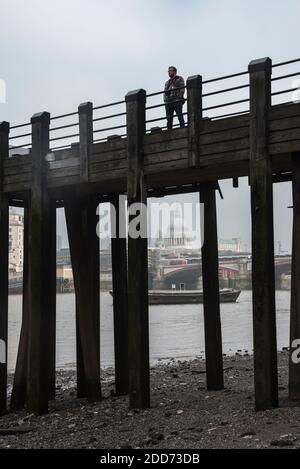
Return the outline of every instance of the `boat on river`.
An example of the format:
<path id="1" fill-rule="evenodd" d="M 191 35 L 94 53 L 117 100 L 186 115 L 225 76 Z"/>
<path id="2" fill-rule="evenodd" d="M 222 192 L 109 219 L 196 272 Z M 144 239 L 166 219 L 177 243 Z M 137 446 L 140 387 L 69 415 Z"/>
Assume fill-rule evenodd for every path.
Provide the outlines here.
<path id="1" fill-rule="evenodd" d="M 149 304 L 153 305 L 166 304 L 164 305 L 173 304 L 192 304 L 203 303 L 203 291 L 199 290 L 149 290 L 148 296 Z M 241 289 L 228 288 L 224 288 L 219 290 L 220 302 L 224 302 L 228 303 L 232 302 L 236 302 L 241 292 Z M 109 294 L 113 295 L 112 289 Z"/>

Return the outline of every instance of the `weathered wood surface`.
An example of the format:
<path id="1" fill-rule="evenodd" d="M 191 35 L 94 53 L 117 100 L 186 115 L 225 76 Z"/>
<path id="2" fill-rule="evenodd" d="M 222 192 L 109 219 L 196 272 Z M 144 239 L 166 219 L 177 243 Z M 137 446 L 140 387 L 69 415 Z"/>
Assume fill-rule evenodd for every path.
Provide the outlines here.
<path id="1" fill-rule="evenodd" d="M 293 190 L 293 226 L 292 249 L 292 269 L 291 292 L 290 332 L 289 382 L 289 398 L 292 400 L 300 400 L 300 372 L 299 353 L 297 353 L 300 343 L 300 273 L 300 153 L 295 153 L 292 158 L 293 174 L 293 180 L 292 184 Z"/>
<path id="2" fill-rule="evenodd" d="M 178 181 L 176 171 L 186 170 L 184 182 L 195 183 L 211 179 L 211 174 L 218 174 L 219 179 L 227 178 L 233 176 L 249 176 L 250 147 L 249 142 L 249 114 L 215 120 L 205 119 L 199 122 L 197 135 L 193 141 L 187 127 L 164 132 L 149 133 L 144 136 L 143 148 L 145 175 L 149 175 L 148 187 L 162 187 L 170 180 Z M 45 166 L 46 174 L 46 184 L 54 191 L 65 186 L 76 185 L 83 181 L 93 183 L 89 190 L 109 192 L 123 191 L 126 186 L 127 169 L 126 138 L 110 139 L 106 142 L 91 144 L 90 116 L 88 112 L 82 114 L 82 144 L 68 149 L 54 151 L 55 161 L 48 161 Z M 274 171 L 291 169 L 291 152 L 300 151 L 300 103 L 271 106 L 268 118 L 269 137 L 268 150 L 272 157 L 272 167 Z M 19 155 L 8 158 L 3 167 L 3 177 L 4 191 L 10 193 L 29 190 L 31 182 L 32 159 L 31 155 Z M 193 113 L 192 123 L 197 122 L 196 114 Z M 198 161 L 196 167 L 190 167 L 192 161 Z M 199 146 L 198 151 L 195 150 L 196 141 Z M 83 155 L 80 159 L 80 148 Z"/>
<path id="3" fill-rule="evenodd" d="M 203 304 L 204 318 L 205 346 L 207 386 L 207 390 L 218 390 L 224 388 L 223 375 L 222 342 L 219 291 L 218 247 L 217 224 L 216 201 L 215 192 L 216 184 L 213 182 L 203 184 L 200 189 L 201 213 L 200 223 L 204 224 L 204 229 L 202 233 L 202 262 L 203 292 L 204 306 Z"/>
<path id="4" fill-rule="evenodd" d="M 114 325 L 115 374 L 115 386 L 117 395 L 122 395 L 127 394 L 128 390 L 128 304 L 127 281 L 127 258 L 126 235 L 126 213 L 125 200 L 115 196 L 112 201 L 111 234 L 112 232 L 111 243 L 112 269 L 113 301 Z"/>
<path id="5" fill-rule="evenodd" d="M 200 147 L 200 135 L 202 120 L 202 77 L 198 75 L 187 78 L 187 103 L 188 125 L 188 142 L 189 162 L 189 166 L 192 167 L 199 165 L 200 161 L 200 156 L 201 152 Z"/>
<path id="6" fill-rule="evenodd" d="M 76 299 L 77 348 L 77 356 L 79 369 L 78 378 L 78 397 L 86 396 L 91 402 L 101 398 L 100 372 L 100 320 L 99 249 L 99 239 L 96 233 L 96 203 L 93 197 L 78 197 L 75 192 L 72 196 L 68 195 L 65 200 L 65 212 L 70 248 Z"/>
<path id="7" fill-rule="evenodd" d="M 48 325 L 49 347 L 49 399 L 55 399 L 56 379 L 56 206 L 53 200 L 51 202 L 49 212 L 49 226 L 47 242 L 48 250 L 48 262 L 45 268 L 45 274 L 48 278 L 47 293 L 47 307 Z"/>
<path id="8" fill-rule="evenodd" d="M 30 432 L 33 432 L 37 430 L 37 428 L 32 426 L 17 426 L 19 427 L 1 428 L 0 429 L 0 436 L 14 435 L 18 435 Z"/>
<path id="9" fill-rule="evenodd" d="M 149 335 L 148 312 L 148 263 L 147 238 L 142 236 L 132 237 L 129 232 L 128 239 L 128 352 L 129 374 L 129 399 L 131 408 L 147 408 L 150 404 L 150 381 L 149 358 Z M 130 209 L 133 204 L 139 205 L 141 221 L 140 228 L 147 218 L 143 209 L 147 203 L 147 197 L 143 167 L 143 155 L 142 151 L 145 128 L 145 102 L 146 94 L 144 90 L 138 90 L 126 95 L 127 121 L 127 138 L 128 166 L 127 191 L 129 218 L 129 224 L 136 214 L 130 214 Z"/>
<path id="10" fill-rule="evenodd" d="M 49 248 L 51 229 L 50 225 L 51 201 L 49 194 L 46 190 L 44 169 L 45 157 L 49 149 L 49 129 L 50 115 L 45 112 L 32 116 L 32 142 L 33 146 L 32 161 L 33 167 L 31 185 L 31 194 L 29 210 L 29 248 L 28 252 L 29 294 L 29 319 L 28 352 L 27 395 L 27 410 L 39 415 L 48 411 L 50 351 L 50 339 L 51 317 L 52 311 L 50 306 L 52 302 L 51 296 L 52 290 L 49 285 L 52 281 L 51 276 L 52 270 L 50 269 L 51 261 Z"/>
<path id="11" fill-rule="evenodd" d="M 9 202 L 7 194 L 3 193 L 3 179 L 5 163 L 8 157 L 8 150 L 9 124 L 6 122 L 1 122 L 0 125 L 0 250 L 0 330 L 1 350 L 0 373 L 0 415 L 6 413 L 7 405 L 7 350 L 8 328 L 8 267 L 9 245 L 9 238 L 8 234 L 9 230 Z"/>
<path id="12" fill-rule="evenodd" d="M 27 206 L 24 210 L 24 229 L 23 236 L 24 240 L 23 257 L 23 287 L 22 310 L 22 322 L 19 343 L 16 365 L 15 369 L 13 385 L 10 404 L 10 408 L 14 411 L 22 409 L 25 405 L 27 392 L 27 374 L 28 352 L 29 319 L 29 280 L 28 271 L 29 237 L 28 227 L 29 221 L 29 214 Z"/>
<path id="13" fill-rule="evenodd" d="M 275 283 L 274 266 L 273 201 L 271 159 L 268 150 L 268 116 L 271 100 L 271 60 L 267 58 L 251 62 L 249 66 L 250 78 L 250 173 L 251 195 L 252 245 L 252 275 L 254 366 L 255 401 L 256 410 L 263 410 L 278 406 L 277 348 L 276 339 Z"/>
<path id="14" fill-rule="evenodd" d="M 93 141 L 93 106 L 91 102 L 87 102 L 82 104 L 78 107 L 79 121 L 80 143 L 79 145 L 80 149 L 80 178 L 82 182 L 87 182 L 89 179 L 89 149 L 90 145 Z"/>

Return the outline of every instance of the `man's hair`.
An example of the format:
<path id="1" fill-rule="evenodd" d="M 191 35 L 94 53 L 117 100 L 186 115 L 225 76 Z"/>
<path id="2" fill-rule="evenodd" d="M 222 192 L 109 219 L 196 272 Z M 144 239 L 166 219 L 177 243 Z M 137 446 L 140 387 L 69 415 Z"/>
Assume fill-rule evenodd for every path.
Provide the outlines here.
<path id="1" fill-rule="evenodd" d="M 174 66 L 169 66 L 168 70 L 169 69 L 172 69 L 170 68 L 174 69 L 175 73 L 177 73 L 177 68 Z"/>

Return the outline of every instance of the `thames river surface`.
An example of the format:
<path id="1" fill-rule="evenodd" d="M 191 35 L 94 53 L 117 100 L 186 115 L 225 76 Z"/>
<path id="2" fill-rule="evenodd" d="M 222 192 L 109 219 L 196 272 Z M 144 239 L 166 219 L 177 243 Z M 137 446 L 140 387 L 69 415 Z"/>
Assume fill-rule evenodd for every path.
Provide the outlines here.
<path id="1" fill-rule="evenodd" d="M 149 307 L 150 353 L 151 364 L 160 359 L 187 359 L 204 354 L 203 304 L 196 305 L 158 305 Z M 252 335 L 252 309 L 251 302 L 252 292 L 244 290 L 236 303 L 221 303 L 221 313 L 223 348 L 223 352 L 227 354 L 233 354 L 238 350 L 246 350 L 252 353 L 253 346 Z M 75 297 L 73 293 L 57 294 L 57 368 L 71 368 L 75 366 Z M 108 292 L 101 292 L 101 367 L 113 366 L 114 359 L 112 299 Z M 15 365 L 20 329 L 22 295 L 9 295 L 9 332 L 8 355 L 8 367 L 11 372 Z M 277 339 L 278 349 L 288 346 L 289 326 L 290 291 L 276 291 L 277 320 Z"/>

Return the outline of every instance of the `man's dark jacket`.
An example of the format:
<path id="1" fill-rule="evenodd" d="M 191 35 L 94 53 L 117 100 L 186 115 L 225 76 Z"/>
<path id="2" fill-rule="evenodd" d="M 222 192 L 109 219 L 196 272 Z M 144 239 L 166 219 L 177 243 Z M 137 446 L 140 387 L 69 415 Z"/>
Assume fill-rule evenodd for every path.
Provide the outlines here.
<path id="1" fill-rule="evenodd" d="M 185 83 L 183 77 L 176 75 L 174 77 L 169 79 L 165 84 L 164 92 L 164 100 L 166 103 L 182 99 L 183 100 L 185 89 L 184 90 Z M 182 88 L 183 89 L 178 89 L 178 88 Z"/>

